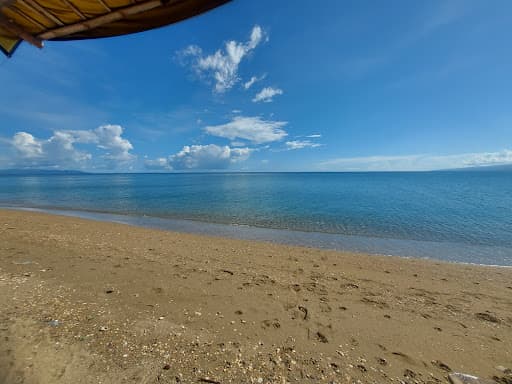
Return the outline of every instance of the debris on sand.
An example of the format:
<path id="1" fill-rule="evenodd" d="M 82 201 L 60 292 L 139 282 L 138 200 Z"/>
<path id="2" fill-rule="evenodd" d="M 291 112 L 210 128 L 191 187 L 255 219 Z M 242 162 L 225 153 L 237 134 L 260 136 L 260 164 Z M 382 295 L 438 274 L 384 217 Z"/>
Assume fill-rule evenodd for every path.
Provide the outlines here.
<path id="1" fill-rule="evenodd" d="M 303 319 L 306 320 L 308 319 L 308 309 L 306 307 L 302 306 L 298 306 L 298 309 L 304 314 Z"/>
<path id="2" fill-rule="evenodd" d="M 448 375 L 449 379 L 452 384 L 494 384 L 496 383 L 492 380 L 485 379 L 479 378 L 475 376 L 470 375 L 461 373 L 455 373 L 455 372 Z"/>
<path id="3" fill-rule="evenodd" d="M 475 315 L 476 317 L 481 320 L 490 322 L 495 323 L 500 323 L 500 321 L 495 315 L 490 312 L 487 311 L 485 312 L 476 313 Z"/>
<path id="4" fill-rule="evenodd" d="M 200 382 L 214 384 L 222 384 L 218 381 L 214 380 L 207 377 L 205 378 L 200 378 L 199 381 Z"/>
<path id="5" fill-rule="evenodd" d="M 433 360 L 432 363 L 432 364 L 438 368 L 447 372 L 451 372 L 452 370 L 450 367 L 441 361 L 437 360 Z"/>
<path id="6" fill-rule="evenodd" d="M 48 321 L 47 324 L 52 327 L 58 327 L 60 325 L 60 321 L 56 319 L 55 319 Z"/>
<path id="7" fill-rule="evenodd" d="M 328 343 L 328 339 L 327 338 L 324 334 L 319 331 L 316 334 L 317 339 L 321 342 L 324 343 Z"/>

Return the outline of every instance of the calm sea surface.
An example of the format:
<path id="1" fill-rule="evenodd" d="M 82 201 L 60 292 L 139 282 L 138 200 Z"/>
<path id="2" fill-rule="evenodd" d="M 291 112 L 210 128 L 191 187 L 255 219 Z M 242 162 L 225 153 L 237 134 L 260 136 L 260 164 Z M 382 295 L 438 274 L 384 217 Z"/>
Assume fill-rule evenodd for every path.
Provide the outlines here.
<path id="1" fill-rule="evenodd" d="M 512 265 L 512 172 L 434 172 L 428 173 L 245 173 L 169 174 L 116 174 L 64 176 L 0 176 L 0 206 L 58 210 L 62 213 L 113 221 L 168 229 L 330 248 L 484 264 Z"/>

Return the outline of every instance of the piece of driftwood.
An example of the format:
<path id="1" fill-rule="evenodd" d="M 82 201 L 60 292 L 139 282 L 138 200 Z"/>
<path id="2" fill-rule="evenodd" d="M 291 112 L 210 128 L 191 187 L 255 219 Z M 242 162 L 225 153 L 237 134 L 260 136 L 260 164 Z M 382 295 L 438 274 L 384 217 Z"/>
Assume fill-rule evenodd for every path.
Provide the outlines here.
<path id="1" fill-rule="evenodd" d="M 492 380 L 480 378 L 479 378 L 475 376 L 467 374 L 459 373 L 454 372 L 454 373 L 449 374 L 449 379 L 452 384 L 497 384 Z"/>

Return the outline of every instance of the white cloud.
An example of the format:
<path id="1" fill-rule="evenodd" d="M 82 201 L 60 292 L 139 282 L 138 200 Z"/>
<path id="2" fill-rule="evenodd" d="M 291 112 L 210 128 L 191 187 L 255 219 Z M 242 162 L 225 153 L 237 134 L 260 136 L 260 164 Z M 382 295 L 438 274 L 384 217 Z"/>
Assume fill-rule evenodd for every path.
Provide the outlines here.
<path id="1" fill-rule="evenodd" d="M 263 80 L 266 76 L 266 74 L 263 75 L 259 77 L 253 76 L 248 80 L 248 81 L 243 84 L 244 89 L 248 89 L 257 82 Z"/>
<path id="2" fill-rule="evenodd" d="M 15 149 L 20 157 L 28 159 L 32 159 L 42 157 L 43 153 L 42 143 L 34 138 L 31 134 L 24 132 L 19 132 L 14 135 L 12 140 L 12 144 Z"/>
<path id="3" fill-rule="evenodd" d="M 93 145 L 101 151 L 102 164 L 96 164 L 101 167 L 113 168 L 131 161 L 136 157 L 129 152 L 133 149 L 132 144 L 126 139 L 122 137 L 123 129 L 120 125 L 104 125 L 92 130 L 56 130 L 49 139 L 39 139 L 26 132 L 17 132 L 12 139 L 6 141 L 8 148 L 12 150 L 13 154 L 9 161 L 10 166 L 35 167 L 76 168 L 85 168 L 92 159 L 92 154 L 76 147 L 76 145 Z"/>
<path id="4" fill-rule="evenodd" d="M 134 156 L 128 152 L 133 149 L 132 144 L 126 139 L 122 138 L 123 128 L 118 125 L 102 125 L 92 132 L 96 135 L 96 139 L 91 141 L 92 142 L 97 144 L 98 148 L 108 151 L 105 155 L 105 158 L 107 158 L 118 161 L 130 161 Z"/>
<path id="5" fill-rule="evenodd" d="M 319 170 L 340 171 L 422 171 L 446 169 L 454 169 L 478 166 L 512 164 L 512 150 L 505 150 L 498 152 L 473 153 L 450 155 L 420 155 L 398 156 L 374 156 L 331 159 L 318 164 Z"/>
<path id="6" fill-rule="evenodd" d="M 202 49 L 198 46 L 194 45 L 190 45 L 180 52 L 181 55 L 186 56 L 200 56 L 202 53 Z"/>
<path id="7" fill-rule="evenodd" d="M 213 78 L 215 85 L 215 92 L 222 93 L 233 87 L 240 79 L 238 75 L 238 68 L 243 58 L 258 46 L 264 37 L 264 33 L 260 26 L 255 25 L 252 30 L 249 40 L 245 43 L 232 40 L 227 42 L 223 50 L 219 49 L 214 54 L 203 56 L 202 48 L 192 45 L 179 52 L 180 58 L 192 58 L 192 68 L 196 71 L 198 75 Z"/>
<path id="8" fill-rule="evenodd" d="M 181 151 L 166 158 L 160 158 L 152 160 L 146 160 L 145 163 L 146 168 L 156 170 L 156 169 L 165 170 L 184 170 L 199 169 L 203 170 L 222 169 L 226 169 L 232 164 L 244 161 L 248 159 L 253 149 L 249 148 L 232 148 L 228 146 L 220 146 L 213 144 L 201 145 L 184 146 Z"/>
<path id="9" fill-rule="evenodd" d="M 464 166 L 475 166 L 496 165 L 512 163 L 512 150 L 504 150 L 499 152 L 477 153 L 466 155 L 460 155 L 464 157 L 463 158 Z"/>
<path id="10" fill-rule="evenodd" d="M 255 144 L 260 144 L 270 142 L 278 141 L 288 135 L 282 128 L 288 123 L 284 121 L 269 121 L 263 120 L 259 117 L 251 117 L 235 116 L 231 122 L 225 124 L 214 126 L 209 126 L 205 127 L 205 132 L 211 135 L 232 140 L 238 139 L 247 140 Z"/>
<path id="11" fill-rule="evenodd" d="M 150 159 L 145 159 L 144 164 L 147 169 L 154 170 L 170 170 L 172 169 L 169 163 L 169 162 L 168 158 L 164 158 L 160 157 L 162 158 Z"/>
<path id="12" fill-rule="evenodd" d="M 283 92 L 280 88 L 265 87 L 258 93 L 255 96 L 252 100 L 254 102 L 272 102 L 274 96 L 283 94 Z"/>
<path id="13" fill-rule="evenodd" d="M 91 141 L 86 137 L 89 131 L 55 131 L 53 135 L 50 139 L 42 141 L 44 155 L 36 165 L 63 167 L 65 168 L 78 166 L 79 168 L 92 159 L 92 155 L 89 153 L 78 149 L 73 145 L 76 143 L 88 143 Z M 76 132 L 77 136 L 72 135 Z"/>
<path id="14" fill-rule="evenodd" d="M 251 79 L 244 83 L 243 87 L 247 90 L 248 89 L 257 81 L 257 77 L 253 76 L 252 78 L 251 76 Z"/>
<path id="15" fill-rule="evenodd" d="M 322 146 L 322 144 L 311 142 L 313 141 L 307 140 L 295 140 L 291 141 L 287 141 L 285 144 L 288 150 L 293 150 L 307 148 L 313 148 Z"/>
<path id="16" fill-rule="evenodd" d="M 308 135 L 305 137 L 310 138 L 320 138 L 323 136 L 320 134 L 310 134 L 312 135 Z"/>

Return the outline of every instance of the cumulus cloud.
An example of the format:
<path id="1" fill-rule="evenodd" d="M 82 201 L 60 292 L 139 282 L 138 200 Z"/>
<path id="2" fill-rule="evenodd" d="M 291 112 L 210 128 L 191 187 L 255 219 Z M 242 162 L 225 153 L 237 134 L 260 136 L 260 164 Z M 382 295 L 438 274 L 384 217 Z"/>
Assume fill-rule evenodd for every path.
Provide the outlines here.
<path id="1" fill-rule="evenodd" d="M 462 158 L 464 166 L 475 166 L 498 165 L 507 164 L 512 163 L 512 150 L 505 150 L 498 152 L 476 153 L 466 155 L 460 155 L 464 157 Z"/>
<path id="2" fill-rule="evenodd" d="M 50 138 L 46 139 L 37 138 L 26 132 L 18 132 L 10 140 L 6 140 L 7 146 L 14 152 L 9 161 L 11 166 L 35 167 L 76 168 L 84 168 L 92 158 L 92 154 L 82 149 L 77 148 L 77 145 L 93 145 L 102 152 L 101 158 L 105 167 L 112 168 L 133 160 L 135 156 L 129 152 L 133 149 L 132 144 L 126 139 L 122 137 L 123 129 L 120 125 L 104 125 L 92 130 L 56 130 Z"/>
<path id="3" fill-rule="evenodd" d="M 177 54 L 182 60 L 182 64 L 188 64 L 186 59 L 191 59 L 190 64 L 197 74 L 201 77 L 213 78 L 215 85 L 215 92 L 222 93 L 231 88 L 240 80 L 238 73 L 238 69 L 242 59 L 259 45 L 265 36 L 261 26 L 255 25 L 252 30 L 249 40 L 245 42 L 239 42 L 232 40 L 225 43 L 224 49 L 217 50 L 214 54 L 208 55 L 204 55 L 202 50 L 199 46 L 191 45 Z"/>
<path id="4" fill-rule="evenodd" d="M 265 87 L 258 93 L 255 96 L 252 100 L 254 102 L 272 102 L 274 96 L 283 94 L 282 90 L 278 88 L 269 87 Z"/>
<path id="5" fill-rule="evenodd" d="M 12 140 L 12 144 L 15 149 L 20 157 L 28 159 L 35 159 L 41 157 L 43 153 L 42 143 L 34 138 L 35 137 L 28 133 L 24 132 L 19 132 L 14 135 Z"/>
<path id="6" fill-rule="evenodd" d="M 293 150 L 307 148 L 314 148 L 322 146 L 322 144 L 311 142 L 313 141 L 307 140 L 295 140 L 291 141 L 287 141 L 285 144 L 288 150 Z"/>
<path id="7" fill-rule="evenodd" d="M 497 165 L 512 164 L 512 150 L 504 150 L 499 152 L 472 153 L 451 155 L 420 155 L 398 156 L 374 156 L 331 159 L 318 164 L 319 170 L 340 171 L 424 171 L 446 169 L 455 169 L 479 166 Z"/>
<path id="8" fill-rule="evenodd" d="M 166 158 L 150 159 L 145 161 L 146 168 L 156 170 L 187 170 L 198 169 L 203 170 L 226 169 L 232 164 L 244 161 L 248 159 L 253 149 L 249 148 L 232 148 L 228 146 L 220 146 L 213 144 L 201 145 L 184 146 L 181 151 Z"/>
<path id="9" fill-rule="evenodd" d="M 263 75 L 259 77 L 253 76 L 248 80 L 248 81 L 243 84 L 244 89 L 248 90 L 249 88 L 257 82 L 263 80 L 266 76 L 266 74 Z"/>
<path id="10" fill-rule="evenodd" d="M 249 141 L 255 144 L 259 144 L 278 141 L 287 136 L 287 132 L 282 129 L 288 123 L 284 121 L 278 121 L 264 120 L 260 117 L 251 117 L 235 116 L 230 123 L 214 126 L 209 126 L 205 127 L 205 132 L 211 135 L 232 140 L 240 139 Z"/>
<path id="11" fill-rule="evenodd" d="M 170 166 L 168 158 L 160 157 L 162 158 L 150 159 L 146 159 L 144 163 L 144 164 L 147 169 L 154 170 L 172 170 L 172 167 Z"/>
<path id="12" fill-rule="evenodd" d="M 129 161 L 133 159 L 133 155 L 129 153 L 133 148 L 132 144 L 126 139 L 122 137 L 123 129 L 120 125 L 105 125 L 99 127 L 91 133 L 97 137 L 93 136 L 91 142 L 97 144 L 98 147 L 107 151 L 104 157 L 107 158 L 118 161 Z"/>

